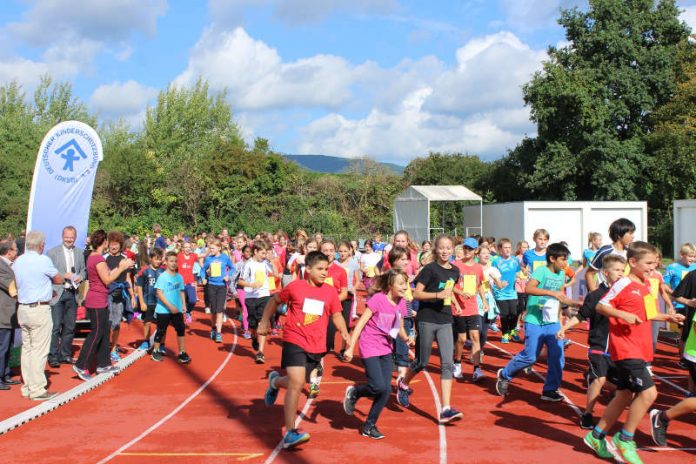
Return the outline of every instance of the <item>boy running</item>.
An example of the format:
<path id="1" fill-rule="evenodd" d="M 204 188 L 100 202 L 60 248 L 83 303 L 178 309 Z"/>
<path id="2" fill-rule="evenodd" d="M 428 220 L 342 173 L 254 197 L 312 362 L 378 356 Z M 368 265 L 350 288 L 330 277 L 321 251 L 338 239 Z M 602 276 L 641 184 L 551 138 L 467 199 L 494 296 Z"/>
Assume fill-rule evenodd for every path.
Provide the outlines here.
<path id="1" fill-rule="evenodd" d="M 286 369 L 286 376 L 281 377 L 278 372 L 272 371 L 269 375 L 269 386 L 264 398 L 265 404 L 269 406 L 274 405 L 280 388 L 287 389 L 284 402 L 284 419 L 286 430 L 283 440 L 283 448 L 290 448 L 310 440 L 310 435 L 295 428 L 295 419 L 300 392 L 305 385 L 308 372 L 316 369 L 326 349 L 326 339 L 328 320 L 332 320 L 344 340 L 349 344 L 349 336 L 341 313 L 342 309 L 335 287 L 324 284 L 328 274 L 329 261 L 327 257 L 318 250 L 308 253 L 305 259 L 305 279 L 294 280 L 280 292 L 272 296 L 265 309 L 257 330 L 258 335 L 266 336 L 269 332 L 271 318 L 280 304 L 287 304 L 286 322 L 284 326 L 281 368 Z"/>
<path id="2" fill-rule="evenodd" d="M 142 314 L 143 326 L 143 334 L 144 340 L 138 349 L 145 351 L 150 349 L 150 343 L 151 327 L 154 320 L 155 309 L 157 302 L 157 295 L 155 285 L 158 278 L 163 272 L 161 268 L 164 252 L 158 248 L 153 248 L 150 253 L 150 259 L 149 266 L 141 271 L 136 280 L 136 291 Z"/>

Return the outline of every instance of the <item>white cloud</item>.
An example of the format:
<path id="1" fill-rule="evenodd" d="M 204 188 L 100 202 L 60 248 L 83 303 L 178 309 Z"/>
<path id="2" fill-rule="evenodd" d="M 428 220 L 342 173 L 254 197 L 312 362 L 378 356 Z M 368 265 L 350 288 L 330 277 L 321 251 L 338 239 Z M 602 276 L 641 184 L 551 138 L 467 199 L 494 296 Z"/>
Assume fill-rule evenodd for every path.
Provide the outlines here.
<path id="1" fill-rule="evenodd" d="M 158 95 L 158 89 L 145 86 L 133 80 L 125 82 L 115 82 L 111 84 L 103 85 L 99 86 L 93 93 L 90 99 L 90 106 L 94 110 L 102 117 L 109 120 L 113 120 L 121 118 L 128 122 L 133 126 L 137 126 L 143 121 L 147 104 Z"/>
<path id="2" fill-rule="evenodd" d="M 233 106 L 243 109 L 275 108 L 291 106 L 318 106 L 337 107 L 346 101 L 350 95 L 351 70 L 346 59 L 330 55 L 318 55 L 284 63 L 276 50 L 261 41 L 251 38 L 243 28 L 237 28 L 230 32 L 208 28 L 191 53 L 187 69 L 174 80 L 174 85 L 190 85 L 201 76 L 207 80 L 213 89 L 229 89 Z"/>
<path id="3" fill-rule="evenodd" d="M 29 92 L 39 84 L 42 75 L 48 73 L 48 66 L 44 63 L 21 58 L 9 58 L 4 60 L 0 60 L 0 85 L 14 81 L 23 85 L 25 92 Z"/>
<path id="4" fill-rule="evenodd" d="M 323 0 L 319 1 L 313 0 L 209 0 L 209 8 L 211 17 L 217 24 L 228 25 L 237 25 L 243 22 L 245 10 L 254 7 L 263 7 L 270 6 L 274 17 L 280 21 L 294 25 L 310 24 L 319 22 L 335 14 L 367 14 L 371 13 L 380 14 L 394 13 L 399 7 L 398 0 Z"/>
<path id="5" fill-rule="evenodd" d="M 561 9 L 568 9 L 576 6 L 585 9 L 587 6 L 588 0 L 500 0 L 499 5 L 500 10 L 506 15 L 505 23 L 516 30 L 529 31 L 554 26 L 560 15 Z"/>
<path id="6" fill-rule="evenodd" d="M 692 30 L 692 33 L 696 33 L 696 5 L 684 7 L 682 12 L 680 18 L 690 26 Z"/>
<path id="7" fill-rule="evenodd" d="M 103 0 L 99 1 L 67 0 L 39 0 L 31 2 L 32 7 L 24 16 L 22 21 L 10 24 L 7 29 L 19 38 L 35 45 L 46 46 L 66 37 L 75 36 L 102 42 L 116 42 L 129 38 L 132 32 L 136 31 L 151 36 L 155 34 L 157 18 L 165 13 L 167 6 L 166 0 Z"/>

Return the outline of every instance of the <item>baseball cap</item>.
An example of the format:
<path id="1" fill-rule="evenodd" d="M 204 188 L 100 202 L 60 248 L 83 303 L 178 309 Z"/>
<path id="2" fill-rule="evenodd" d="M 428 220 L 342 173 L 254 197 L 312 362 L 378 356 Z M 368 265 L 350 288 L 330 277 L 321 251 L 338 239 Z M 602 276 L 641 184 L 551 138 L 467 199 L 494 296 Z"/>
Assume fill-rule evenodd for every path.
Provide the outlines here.
<path id="1" fill-rule="evenodd" d="M 478 242 L 475 238 L 471 237 L 469 237 L 464 240 L 463 245 L 465 247 L 467 247 L 471 249 L 475 249 L 479 246 Z"/>

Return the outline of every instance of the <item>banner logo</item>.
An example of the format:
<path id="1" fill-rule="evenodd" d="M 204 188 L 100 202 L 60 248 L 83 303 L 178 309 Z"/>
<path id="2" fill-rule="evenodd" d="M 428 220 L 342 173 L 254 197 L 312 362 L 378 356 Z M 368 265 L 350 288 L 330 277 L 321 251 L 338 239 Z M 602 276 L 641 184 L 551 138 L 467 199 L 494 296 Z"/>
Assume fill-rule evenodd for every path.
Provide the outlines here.
<path id="1" fill-rule="evenodd" d="M 56 131 L 46 140 L 41 153 L 41 159 L 43 167 L 53 180 L 68 184 L 76 183 L 81 178 L 90 174 L 92 170 L 96 168 L 100 158 L 98 145 L 90 131 L 83 130 L 75 127 L 65 127 Z"/>

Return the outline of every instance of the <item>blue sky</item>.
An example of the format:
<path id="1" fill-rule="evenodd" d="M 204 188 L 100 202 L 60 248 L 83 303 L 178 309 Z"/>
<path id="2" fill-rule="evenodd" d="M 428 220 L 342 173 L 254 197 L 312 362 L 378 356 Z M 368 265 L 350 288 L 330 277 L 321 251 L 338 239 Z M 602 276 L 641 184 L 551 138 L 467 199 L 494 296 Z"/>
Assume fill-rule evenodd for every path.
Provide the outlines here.
<path id="1" fill-rule="evenodd" d="M 142 121 L 146 107 L 169 85 L 188 85 L 203 76 L 215 90 L 227 88 L 235 117 L 247 141 L 259 136 L 269 139 L 272 148 L 285 153 L 365 156 L 401 164 L 432 151 L 473 153 L 487 159 L 500 158 L 526 134 L 535 134 L 520 89 L 546 57 L 546 46 L 563 43 L 563 31 L 556 23 L 560 8 L 586 7 L 586 0 L 469 0 L 451 1 L 381 0 L 39 0 L 4 0 L 0 15 L 0 84 L 17 79 L 30 95 L 43 73 L 73 84 L 75 92 L 102 121 L 124 119 L 136 128 Z M 696 0 L 680 0 L 684 21 L 696 26 Z"/>

